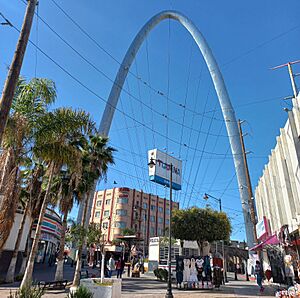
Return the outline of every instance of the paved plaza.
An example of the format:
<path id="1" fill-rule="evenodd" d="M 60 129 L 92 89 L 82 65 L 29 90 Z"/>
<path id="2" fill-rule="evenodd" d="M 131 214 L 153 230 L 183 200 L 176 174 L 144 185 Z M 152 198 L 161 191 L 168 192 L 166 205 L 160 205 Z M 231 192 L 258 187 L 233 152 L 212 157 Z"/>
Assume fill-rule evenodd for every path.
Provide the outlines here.
<path id="1" fill-rule="evenodd" d="M 178 290 L 174 287 L 173 291 L 174 297 L 178 298 L 199 297 L 210 297 L 214 298 L 223 297 L 274 297 L 275 288 L 270 286 L 266 286 L 265 293 L 260 294 L 257 286 L 254 281 L 246 282 L 244 276 L 239 276 L 239 280 L 235 281 L 229 273 L 229 283 L 219 289 L 221 290 L 194 290 L 188 291 Z M 137 298 L 141 297 L 146 298 L 160 298 L 164 297 L 166 290 L 166 283 L 156 280 L 152 274 L 142 275 L 141 278 L 128 278 L 124 273 L 122 284 L 122 298 Z M 55 270 L 55 266 L 51 267 L 44 265 L 36 265 L 34 273 L 34 281 L 50 281 L 54 279 Z M 0 286 L 0 297 L 8 297 L 10 290 L 15 291 L 18 287 L 20 283 L 15 283 L 13 284 Z M 43 297 L 48 298 L 55 297 L 60 298 L 67 297 L 68 288 L 67 290 L 63 290 L 47 291 Z M 75 269 L 69 265 L 65 265 L 64 278 L 70 281 L 69 286 L 71 283 Z M 97 277 L 99 274 L 99 269 L 88 269 L 90 273 L 95 274 Z"/>

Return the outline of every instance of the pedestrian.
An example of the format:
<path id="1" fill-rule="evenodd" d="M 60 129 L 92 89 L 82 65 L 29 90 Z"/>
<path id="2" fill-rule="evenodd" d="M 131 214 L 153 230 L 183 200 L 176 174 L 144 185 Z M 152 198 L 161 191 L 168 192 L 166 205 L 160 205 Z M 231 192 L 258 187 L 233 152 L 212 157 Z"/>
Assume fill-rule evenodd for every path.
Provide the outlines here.
<path id="1" fill-rule="evenodd" d="M 122 278 L 122 275 L 123 271 L 121 258 L 119 258 L 116 263 L 117 277 L 118 278 Z"/>
<path id="2" fill-rule="evenodd" d="M 108 263 L 108 267 L 107 265 L 108 269 L 108 277 L 111 278 L 112 276 L 112 274 L 115 269 L 115 262 L 113 256 L 111 255 L 109 260 Z"/>
<path id="3" fill-rule="evenodd" d="M 264 287 L 262 286 L 263 276 L 263 271 L 260 261 L 257 260 L 256 263 L 255 268 L 255 272 L 257 283 L 260 288 L 260 292 L 263 292 L 264 291 Z"/>

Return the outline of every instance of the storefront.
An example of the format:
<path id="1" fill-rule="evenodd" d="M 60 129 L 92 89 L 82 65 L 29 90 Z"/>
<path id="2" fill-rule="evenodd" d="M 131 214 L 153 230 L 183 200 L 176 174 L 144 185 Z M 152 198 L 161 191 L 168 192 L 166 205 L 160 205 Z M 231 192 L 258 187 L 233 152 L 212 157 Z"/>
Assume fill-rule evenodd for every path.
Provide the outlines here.
<path id="1" fill-rule="evenodd" d="M 38 251 L 36 259 L 36 263 L 43 263 L 48 262 L 50 266 L 55 263 L 55 261 L 59 247 L 60 240 L 62 227 L 61 223 L 61 219 L 59 215 L 53 210 L 47 208 L 42 224 L 40 241 L 38 247 Z M 37 221 L 37 220 L 33 223 L 32 238 L 34 237 Z"/>

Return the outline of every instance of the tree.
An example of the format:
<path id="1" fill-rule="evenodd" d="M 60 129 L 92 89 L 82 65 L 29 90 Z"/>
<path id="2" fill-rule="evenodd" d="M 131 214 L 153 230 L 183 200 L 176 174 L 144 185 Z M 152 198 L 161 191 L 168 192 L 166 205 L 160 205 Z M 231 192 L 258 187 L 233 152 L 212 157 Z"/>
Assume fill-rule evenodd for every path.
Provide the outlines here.
<path id="1" fill-rule="evenodd" d="M 57 264 L 55 276 L 55 281 L 59 281 L 63 280 L 63 271 L 64 257 L 65 237 L 65 233 L 67 229 L 67 221 L 68 215 L 72 208 L 75 200 L 76 196 L 74 196 L 74 191 L 78 186 L 81 172 L 73 171 L 70 175 L 67 170 L 61 173 L 57 178 L 58 182 L 57 184 L 58 188 L 53 194 L 59 196 L 59 208 L 63 215 L 62 226 L 59 251 L 57 259 Z"/>
<path id="2" fill-rule="evenodd" d="M 81 169 L 82 165 L 81 160 L 81 152 L 76 145 L 75 136 L 81 137 L 83 133 L 87 132 L 92 124 L 89 115 L 82 111 L 73 111 L 72 109 L 60 108 L 46 114 L 41 119 L 35 133 L 35 145 L 33 149 L 34 154 L 48 165 L 48 168 L 44 179 L 47 185 L 43 199 L 33 242 L 24 276 L 21 284 L 21 288 L 31 284 L 34 262 L 37 253 L 41 230 L 42 223 L 50 195 L 52 181 L 55 174 L 59 172 L 64 164 L 73 169 L 77 168 Z"/>
<path id="3" fill-rule="evenodd" d="M 130 228 L 124 228 L 122 231 L 122 235 L 125 236 L 136 235 L 136 233 L 134 229 Z"/>
<path id="4" fill-rule="evenodd" d="M 88 142 L 84 146 L 82 163 L 83 165 L 83 171 L 81 187 L 79 192 L 83 197 L 84 210 L 83 211 L 81 223 L 84 227 L 86 226 L 88 210 L 88 204 L 90 200 L 91 194 L 95 188 L 95 181 L 102 179 L 106 179 L 107 170 L 109 165 L 114 163 L 113 152 L 117 151 L 113 147 L 107 146 L 108 138 L 104 137 L 97 133 L 89 136 Z M 78 288 L 80 279 L 81 264 L 83 247 L 85 245 L 86 239 L 83 239 L 78 249 L 76 267 L 74 276 L 73 281 L 73 286 Z"/>
<path id="5" fill-rule="evenodd" d="M 33 136 L 36 126 L 40 119 L 46 112 L 49 105 L 54 102 L 56 95 L 55 83 L 52 80 L 36 78 L 27 83 L 25 79 L 20 78 L 16 89 L 11 111 L 6 127 L 3 139 L 1 146 L 3 150 L 0 157 L 0 223 L 0 254 L 9 235 L 14 222 L 15 213 L 18 205 L 21 187 L 20 182 L 20 167 L 24 168 L 24 162 L 27 159 L 33 145 Z"/>
<path id="6" fill-rule="evenodd" d="M 206 241 L 210 242 L 220 240 L 225 240 L 229 239 L 231 232 L 231 226 L 230 221 L 225 212 L 218 212 L 213 210 L 209 208 L 202 209 L 195 207 L 183 210 L 177 210 L 173 211 L 172 218 L 172 236 L 177 239 L 195 241 L 196 240 L 202 255 L 203 243 Z"/>

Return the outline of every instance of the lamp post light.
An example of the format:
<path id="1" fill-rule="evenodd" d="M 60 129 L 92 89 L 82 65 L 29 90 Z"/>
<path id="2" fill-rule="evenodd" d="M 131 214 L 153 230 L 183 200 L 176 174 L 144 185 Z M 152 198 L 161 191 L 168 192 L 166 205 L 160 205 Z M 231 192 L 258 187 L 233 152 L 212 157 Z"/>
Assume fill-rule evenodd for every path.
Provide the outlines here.
<path id="1" fill-rule="evenodd" d="M 171 236 L 171 229 L 172 209 L 172 177 L 173 165 L 174 164 L 170 163 L 170 179 L 169 183 L 170 191 L 169 213 L 169 232 L 168 230 L 169 238 L 168 257 L 168 282 L 167 291 L 165 297 L 166 298 L 172 298 L 174 297 L 172 293 L 172 281 L 171 262 L 171 249 L 172 245 Z M 152 168 L 155 166 L 155 158 L 154 160 L 151 156 L 150 161 L 148 164 L 149 167 Z"/>
<path id="2" fill-rule="evenodd" d="M 227 274 L 227 266 L 226 257 L 225 253 L 224 240 L 221 240 L 222 246 L 222 251 L 224 267 L 224 274 L 225 282 L 228 283 Z M 213 199 L 219 203 L 219 211 L 222 212 L 222 203 L 221 198 L 217 198 L 209 194 L 205 193 L 203 197 L 203 199 L 208 200 L 209 198 Z"/>

